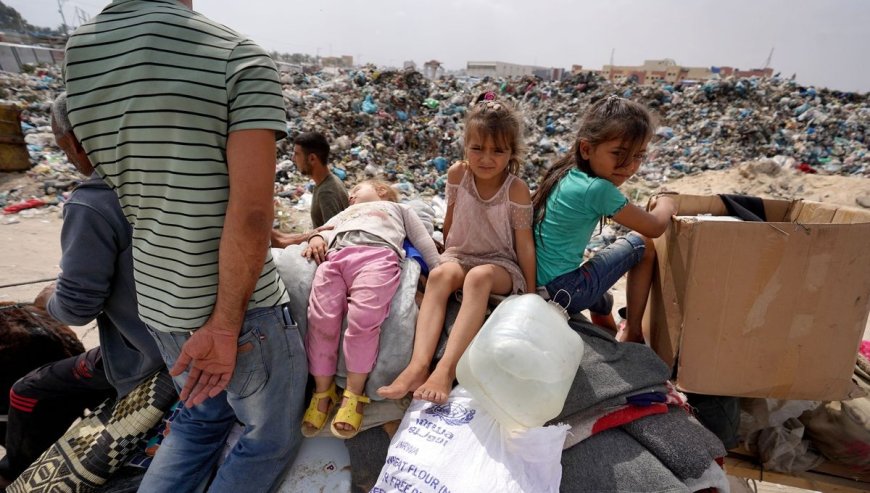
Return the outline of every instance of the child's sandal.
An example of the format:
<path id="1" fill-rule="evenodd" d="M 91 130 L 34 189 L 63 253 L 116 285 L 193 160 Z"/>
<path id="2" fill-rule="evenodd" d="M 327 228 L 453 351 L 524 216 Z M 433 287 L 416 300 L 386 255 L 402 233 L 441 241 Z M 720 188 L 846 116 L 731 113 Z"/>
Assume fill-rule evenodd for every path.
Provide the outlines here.
<path id="1" fill-rule="evenodd" d="M 327 390 L 322 392 L 315 392 L 312 396 L 310 403 L 304 415 L 301 430 L 303 436 L 310 437 L 317 435 L 324 426 L 328 418 L 329 413 L 334 405 L 338 402 L 338 397 L 334 381 Z M 320 402 L 324 399 L 329 399 L 329 403 L 325 412 L 319 410 Z"/>
<path id="2" fill-rule="evenodd" d="M 358 434 L 361 424 L 363 418 L 363 414 L 357 411 L 358 404 L 362 403 L 366 404 L 370 402 L 370 399 L 364 395 L 358 395 L 346 389 L 343 395 L 344 399 L 341 405 L 332 421 L 330 428 L 332 434 L 338 438 L 347 439 L 352 438 Z M 354 429 L 351 430 L 341 430 L 335 427 L 336 423 L 341 423 L 349 425 Z"/>

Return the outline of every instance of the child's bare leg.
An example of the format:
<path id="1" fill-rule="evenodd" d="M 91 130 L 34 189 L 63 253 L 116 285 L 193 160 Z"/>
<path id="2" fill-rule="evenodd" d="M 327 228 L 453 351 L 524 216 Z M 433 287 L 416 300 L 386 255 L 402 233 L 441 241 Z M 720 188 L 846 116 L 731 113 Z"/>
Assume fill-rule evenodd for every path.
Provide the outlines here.
<path id="1" fill-rule="evenodd" d="M 413 351 L 410 363 L 390 385 L 381 387 L 376 391 L 382 398 L 398 399 L 402 398 L 409 392 L 413 392 L 424 382 L 429 375 L 429 368 L 436 349 L 443 328 L 447 302 L 452 293 L 461 287 L 466 274 L 459 264 L 454 262 L 445 262 L 431 272 L 426 285 L 426 291 L 420 308 L 416 326 Z"/>
<path id="2" fill-rule="evenodd" d="M 644 237 L 646 247 L 641 261 L 632 268 L 628 273 L 626 297 L 627 307 L 626 325 L 617 335 L 617 340 L 624 342 L 636 342 L 643 343 L 644 339 L 642 331 L 642 320 L 650 290 L 654 270 L 655 254 L 654 244 L 651 239 Z"/>
<path id="3" fill-rule="evenodd" d="M 511 291 L 512 280 L 509 274 L 504 268 L 493 265 L 483 265 L 471 269 L 466 276 L 463 286 L 463 297 L 461 306 L 446 346 L 444 355 L 431 375 L 414 393 L 415 398 L 426 400 L 440 404 L 446 402 L 452 386 L 458 361 L 482 326 L 490 294 L 505 294 Z"/>
<path id="4" fill-rule="evenodd" d="M 348 371 L 346 389 L 358 395 L 364 395 L 365 391 L 365 384 L 370 373 L 356 373 Z M 336 422 L 335 427 L 340 430 L 351 431 L 355 428 L 346 423 Z M 363 413 L 363 403 L 358 403 L 356 411 L 361 414 Z M 342 400 L 342 405 L 344 402 L 344 397 Z"/>
<path id="5" fill-rule="evenodd" d="M 592 323 L 601 327 L 608 329 L 614 333 L 616 333 L 618 328 L 614 318 L 612 314 L 603 315 L 595 313 L 590 311 L 590 318 Z"/>

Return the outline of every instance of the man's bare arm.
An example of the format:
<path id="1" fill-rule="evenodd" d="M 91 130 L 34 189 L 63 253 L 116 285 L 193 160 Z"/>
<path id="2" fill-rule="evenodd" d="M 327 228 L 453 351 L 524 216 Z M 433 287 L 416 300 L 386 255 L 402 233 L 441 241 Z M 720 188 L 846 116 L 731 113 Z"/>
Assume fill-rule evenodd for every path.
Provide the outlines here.
<path id="1" fill-rule="evenodd" d="M 242 130 L 230 133 L 227 145 L 227 156 L 229 176 L 229 200 L 219 250 L 219 282 L 216 304 L 209 319 L 184 345 L 171 374 L 178 375 L 190 366 L 190 375 L 180 396 L 189 408 L 217 395 L 225 389 L 231 378 L 235 367 L 238 337 L 244 318 L 248 303 L 262 270 L 267 251 L 273 216 L 272 197 L 276 156 L 274 130 Z"/>

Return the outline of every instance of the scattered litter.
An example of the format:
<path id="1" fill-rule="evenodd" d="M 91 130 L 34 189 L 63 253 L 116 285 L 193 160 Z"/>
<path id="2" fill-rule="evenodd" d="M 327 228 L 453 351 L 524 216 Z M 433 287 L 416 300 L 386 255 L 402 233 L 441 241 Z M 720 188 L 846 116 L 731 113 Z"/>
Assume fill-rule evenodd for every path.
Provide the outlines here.
<path id="1" fill-rule="evenodd" d="M 524 115 L 529 153 L 519 174 L 534 188 L 542 170 L 572 146 L 578 119 L 589 104 L 613 92 L 645 104 L 656 114 L 659 124 L 646 161 L 637 174 L 651 188 L 688 174 L 730 168 L 748 161 L 766 161 L 765 167 L 751 172 L 770 174 L 777 168 L 792 168 L 809 173 L 870 177 L 870 95 L 801 86 L 792 80 L 780 78 L 718 79 L 699 85 L 640 86 L 629 82 L 612 84 L 593 75 L 582 74 L 549 83 L 533 77 L 498 80 L 451 76 L 433 81 L 412 70 L 382 70 L 369 66 L 338 73 L 282 74 L 289 138 L 279 142 L 276 188 L 277 208 L 308 207 L 302 196 L 311 190 L 310 180 L 298 173 L 292 159 L 292 137 L 304 131 L 323 131 L 332 143 L 331 162 L 335 173 L 350 186 L 373 175 L 395 183 L 404 199 L 443 197 L 446 168 L 463 157 L 462 140 L 463 118 L 475 94 L 492 89 L 518 104 Z M 0 189 L 0 208 L 34 198 L 57 204 L 81 179 L 51 139 L 50 102 L 62 89 L 60 69 L 46 66 L 25 74 L 0 73 L 0 97 L 22 108 L 22 125 L 33 165 L 26 174 L 43 185 L 40 190 Z"/>

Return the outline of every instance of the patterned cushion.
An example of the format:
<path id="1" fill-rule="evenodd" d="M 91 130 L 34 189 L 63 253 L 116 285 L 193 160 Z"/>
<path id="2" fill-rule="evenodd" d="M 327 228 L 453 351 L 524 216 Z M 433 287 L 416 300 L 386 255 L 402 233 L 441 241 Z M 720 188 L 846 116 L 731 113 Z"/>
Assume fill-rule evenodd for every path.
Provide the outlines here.
<path id="1" fill-rule="evenodd" d="M 87 492 L 106 482 L 111 475 L 127 462 L 128 457 L 138 449 L 147 432 L 158 423 L 165 413 L 178 399 L 172 380 L 165 371 L 159 371 L 137 387 L 112 408 L 107 401 L 72 427 L 7 488 L 7 493 Z"/>

